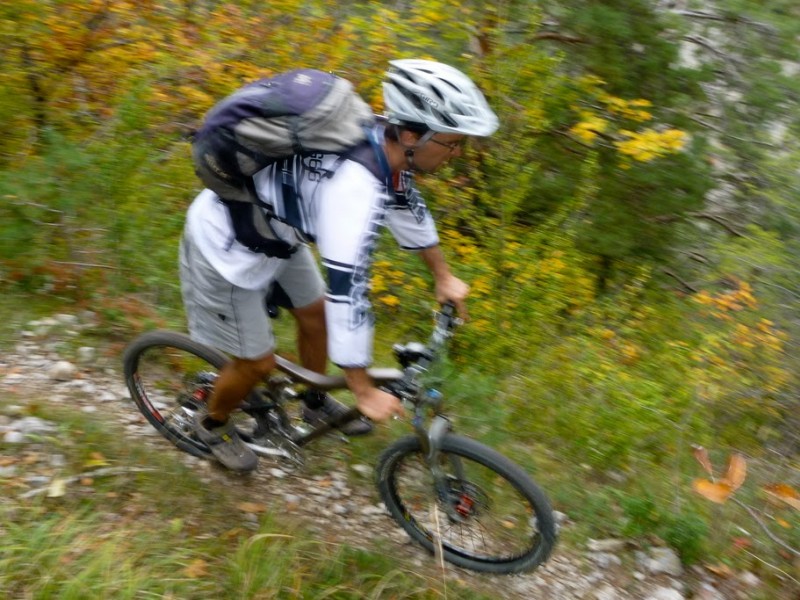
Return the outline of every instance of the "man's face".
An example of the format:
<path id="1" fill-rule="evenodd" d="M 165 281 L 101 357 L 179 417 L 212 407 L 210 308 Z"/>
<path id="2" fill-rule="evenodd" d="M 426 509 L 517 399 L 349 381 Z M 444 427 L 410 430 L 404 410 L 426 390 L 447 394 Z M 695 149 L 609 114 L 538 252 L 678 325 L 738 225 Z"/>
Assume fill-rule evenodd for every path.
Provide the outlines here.
<path id="1" fill-rule="evenodd" d="M 465 136 L 458 134 L 436 133 L 420 146 L 415 149 L 414 156 L 414 164 L 417 171 L 425 173 L 433 173 L 452 158 L 456 157 L 461 155 L 463 144 L 465 140 Z"/>

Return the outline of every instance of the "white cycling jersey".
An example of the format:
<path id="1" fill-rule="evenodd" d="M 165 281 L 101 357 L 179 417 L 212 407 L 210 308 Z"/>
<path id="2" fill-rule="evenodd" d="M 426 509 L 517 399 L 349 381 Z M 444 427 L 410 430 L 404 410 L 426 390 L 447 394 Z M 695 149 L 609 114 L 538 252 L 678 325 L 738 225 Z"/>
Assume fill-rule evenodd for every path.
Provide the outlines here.
<path id="1" fill-rule="evenodd" d="M 402 248 L 418 251 L 439 244 L 434 222 L 409 173 L 401 174 L 396 192 L 387 193 L 386 186 L 361 164 L 332 155 L 319 154 L 303 157 L 298 157 L 268 166 L 254 176 L 257 192 L 262 201 L 270 207 L 276 234 L 291 243 L 306 240 L 316 242 L 327 277 L 326 314 L 330 360 L 342 367 L 366 367 L 371 365 L 374 322 L 368 297 L 369 268 L 380 227 L 386 224 Z M 248 289 L 264 289 L 271 284 L 269 262 L 279 260 L 252 251 L 236 241 L 227 208 L 212 191 L 204 190 L 191 205 L 187 217 L 187 226 L 197 246 L 214 268 L 230 283 Z"/>

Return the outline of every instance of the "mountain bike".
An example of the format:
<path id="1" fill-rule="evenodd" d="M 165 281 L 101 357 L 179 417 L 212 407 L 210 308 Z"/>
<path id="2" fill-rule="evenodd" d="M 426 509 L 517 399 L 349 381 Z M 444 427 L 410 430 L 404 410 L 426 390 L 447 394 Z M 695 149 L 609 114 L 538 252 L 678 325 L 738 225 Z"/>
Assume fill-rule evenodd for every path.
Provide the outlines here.
<path id="1" fill-rule="evenodd" d="M 534 569 L 548 558 L 556 539 L 554 517 L 547 497 L 523 469 L 496 451 L 476 441 L 454 433 L 451 420 L 443 413 L 443 395 L 422 382 L 424 375 L 441 354 L 458 321 L 450 304 L 435 313 L 433 332 L 427 344 L 415 342 L 392 347 L 401 368 L 369 369 L 373 382 L 401 399 L 410 414 L 414 433 L 394 441 L 378 458 L 375 479 L 379 495 L 392 518 L 420 545 L 456 565 L 481 572 L 512 573 Z M 197 342 L 180 333 L 162 330 L 144 333 L 126 348 L 123 358 L 125 380 L 138 409 L 159 432 L 177 447 L 197 457 L 212 458 L 209 449 L 194 435 L 193 417 L 203 406 L 227 357 L 222 353 Z M 277 370 L 249 395 L 231 417 L 244 441 L 259 455 L 273 457 L 301 466 L 304 461 L 303 447 L 344 423 L 361 416 L 355 406 L 335 422 L 324 422 L 312 427 L 303 422 L 297 409 L 299 389 L 310 388 L 326 392 L 346 389 L 344 376 L 323 376 L 276 355 Z"/>

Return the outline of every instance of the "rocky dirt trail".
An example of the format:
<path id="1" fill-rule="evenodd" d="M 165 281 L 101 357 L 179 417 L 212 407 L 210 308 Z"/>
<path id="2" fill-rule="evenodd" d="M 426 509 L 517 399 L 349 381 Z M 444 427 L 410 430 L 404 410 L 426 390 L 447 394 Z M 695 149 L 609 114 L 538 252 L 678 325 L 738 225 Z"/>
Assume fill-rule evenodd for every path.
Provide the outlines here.
<path id="1" fill-rule="evenodd" d="M 249 499 L 253 509 L 243 511 L 242 519 L 254 528 L 258 525 L 258 511 L 266 510 L 292 514 L 327 541 L 382 551 L 402 559 L 409 568 L 446 581 L 457 580 L 502 599 L 609 600 L 728 600 L 764 597 L 759 578 L 747 572 L 720 578 L 702 567 L 683 568 L 676 554 L 668 547 L 642 547 L 626 540 L 589 540 L 585 548 L 557 547 L 548 563 L 532 573 L 512 576 L 486 576 L 447 566 L 444 574 L 438 571 L 433 559 L 415 546 L 389 518 L 371 490 L 372 465 L 349 463 L 342 459 L 332 471 L 313 475 L 262 458 L 258 473 L 246 478 L 233 476 L 209 462 L 182 455 L 184 462 L 206 481 L 222 485 L 244 505 Z M 13 460 L 13 454 L 26 452 L 26 447 L 36 444 L 37 434 L 53 430 L 54 424 L 26 415 L 24 404 L 28 399 L 51 402 L 95 414 L 113 423 L 134 444 L 148 444 L 168 452 L 172 448 L 138 413 L 123 382 L 117 357 L 109 358 L 105 348 L 78 345 L 81 333 L 93 328 L 94 317 L 89 312 L 78 315 L 62 314 L 26 324 L 10 351 L 0 356 L 0 394 L 16 403 L 0 409 L 0 437 L 6 445 L 0 459 L 0 480 L 13 477 L 26 483 L 19 496 L 34 496 L 52 483 L 47 474 L 60 459 L 56 454 L 40 470 L 37 464 L 21 466 Z M 562 528 L 573 526 L 568 516 L 559 513 Z"/>

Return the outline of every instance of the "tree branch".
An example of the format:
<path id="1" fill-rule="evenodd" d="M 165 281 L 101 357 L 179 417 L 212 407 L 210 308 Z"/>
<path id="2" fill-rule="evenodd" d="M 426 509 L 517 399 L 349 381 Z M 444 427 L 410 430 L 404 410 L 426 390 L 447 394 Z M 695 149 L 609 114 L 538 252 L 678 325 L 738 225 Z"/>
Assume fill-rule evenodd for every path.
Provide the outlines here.
<path id="1" fill-rule="evenodd" d="M 585 39 L 571 35 L 563 34 L 556 32 L 541 32 L 533 35 L 526 41 L 533 42 L 544 40 L 549 40 L 571 44 L 584 44 L 589 43 Z"/>
<path id="2" fill-rule="evenodd" d="M 703 11 L 683 10 L 679 10 L 674 12 L 681 16 L 685 16 L 691 18 L 705 20 L 710 20 L 735 24 L 742 24 L 750 26 L 769 34 L 777 34 L 777 29 L 765 23 L 754 21 L 738 15 L 722 15 Z"/>
<path id="3" fill-rule="evenodd" d="M 685 288 L 685 290 L 691 293 L 696 293 L 700 290 L 694 286 L 690 284 L 684 280 L 671 270 L 667 269 L 662 269 L 663 273 L 671 277 L 676 280 L 679 284 Z"/>
<path id="4" fill-rule="evenodd" d="M 706 219 L 716 223 L 728 231 L 736 237 L 747 238 L 747 236 L 738 230 L 723 217 L 703 212 L 695 212 L 693 213 L 688 213 L 688 216 L 696 218 Z"/>
<path id="5" fill-rule="evenodd" d="M 800 558 L 800 551 L 788 545 L 774 535 L 767 527 L 756 512 L 748 506 L 736 498 L 732 498 L 733 502 L 743 508 L 757 523 L 771 540 L 782 548 Z"/>

